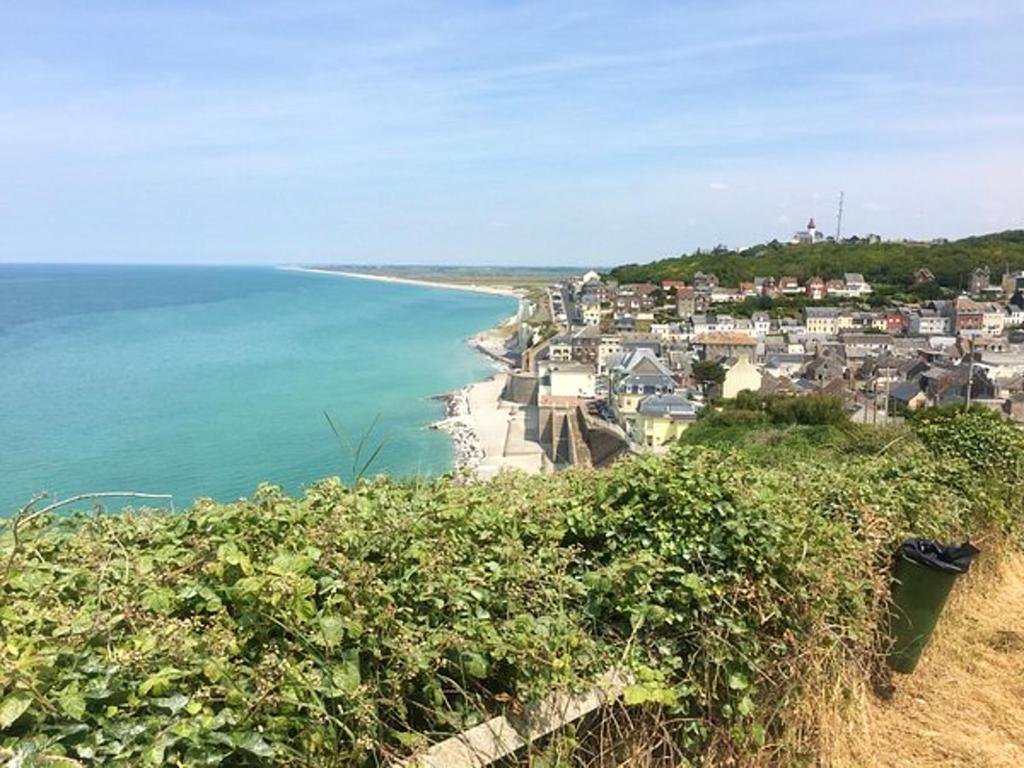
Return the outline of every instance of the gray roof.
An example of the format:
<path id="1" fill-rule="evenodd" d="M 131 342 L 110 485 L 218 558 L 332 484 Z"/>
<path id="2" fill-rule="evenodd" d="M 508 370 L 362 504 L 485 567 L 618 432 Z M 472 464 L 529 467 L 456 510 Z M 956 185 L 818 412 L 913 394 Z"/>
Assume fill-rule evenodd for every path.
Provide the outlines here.
<path id="1" fill-rule="evenodd" d="M 668 417 L 675 421 L 696 420 L 698 405 L 681 396 L 669 394 L 657 394 L 645 397 L 638 406 L 638 412 L 645 416 Z"/>
<path id="2" fill-rule="evenodd" d="M 675 391 L 675 381 L 670 375 L 652 374 L 634 374 L 625 377 L 616 384 L 617 391 L 646 392 L 654 392 L 658 390 Z"/>
<path id="3" fill-rule="evenodd" d="M 837 317 L 839 313 L 839 310 L 835 308 L 823 307 L 807 307 L 805 310 L 806 317 L 824 318 Z"/>

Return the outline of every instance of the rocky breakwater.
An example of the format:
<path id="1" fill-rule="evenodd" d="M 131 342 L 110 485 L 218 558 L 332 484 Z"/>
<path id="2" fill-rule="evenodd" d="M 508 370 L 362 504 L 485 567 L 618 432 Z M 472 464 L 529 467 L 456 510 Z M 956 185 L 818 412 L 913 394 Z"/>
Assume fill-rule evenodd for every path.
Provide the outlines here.
<path id="1" fill-rule="evenodd" d="M 470 387 L 466 387 L 438 397 L 445 403 L 446 418 L 430 425 L 434 429 L 445 431 L 451 434 L 455 452 L 455 468 L 460 473 L 466 471 L 473 472 L 485 458 L 482 442 L 476 430 L 470 412 L 469 395 Z"/>

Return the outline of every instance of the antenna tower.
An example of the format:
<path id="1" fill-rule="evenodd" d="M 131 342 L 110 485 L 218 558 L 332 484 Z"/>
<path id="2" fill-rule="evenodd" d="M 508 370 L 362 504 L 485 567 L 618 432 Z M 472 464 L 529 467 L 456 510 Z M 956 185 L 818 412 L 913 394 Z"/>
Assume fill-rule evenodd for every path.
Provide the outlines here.
<path id="1" fill-rule="evenodd" d="M 837 216 L 836 233 L 835 238 L 836 242 L 839 242 L 841 238 L 841 232 L 843 209 L 844 194 L 841 190 L 839 198 Z"/>

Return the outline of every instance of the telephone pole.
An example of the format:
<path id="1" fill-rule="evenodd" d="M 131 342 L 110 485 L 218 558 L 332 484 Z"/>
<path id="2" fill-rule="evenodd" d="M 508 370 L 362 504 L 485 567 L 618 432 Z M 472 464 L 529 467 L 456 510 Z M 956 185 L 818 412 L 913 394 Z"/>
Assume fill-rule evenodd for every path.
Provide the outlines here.
<path id="1" fill-rule="evenodd" d="M 835 238 L 836 242 L 839 242 L 841 238 L 841 231 L 843 210 L 844 194 L 841 190 L 839 198 L 837 216 L 836 233 Z"/>

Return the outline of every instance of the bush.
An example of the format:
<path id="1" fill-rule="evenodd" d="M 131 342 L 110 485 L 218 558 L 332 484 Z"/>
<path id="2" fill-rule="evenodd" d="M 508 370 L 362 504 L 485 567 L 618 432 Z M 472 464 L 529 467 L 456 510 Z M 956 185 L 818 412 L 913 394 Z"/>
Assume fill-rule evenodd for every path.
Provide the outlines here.
<path id="1" fill-rule="evenodd" d="M 740 411 L 764 413 L 771 424 L 793 424 L 809 426 L 843 424 L 849 421 L 840 398 L 834 396 L 815 394 L 803 396 L 769 395 L 745 390 L 740 392 L 733 403 L 726 407 Z"/>
<path id="2" fill-rule="evenodd" d="M 207 501 L 177 515 L 146 512 L 55 519 L 20 532 L 17 550 L 9 531 L 0 543 L 0 627 L 0 749 L 27 762 L 33 754 L 64 755 L 103 764 L 376 765 L 507 709 L 513 712 L 553 689 L 587 687 L 600 672 L 621 663 L 634 672 L 636 682 L 625 691 L 627 704 L 663 708 L 679 725 L 670 732 L 676 747 L 697 762 L 713 742 L 740 753 L 769 743 L 783 765 L 792 763 L 811 737 L 795 713 L 808 694 L 835 688 L 839 668 L 871 659 L 887 586 L 887 563 L 897 541 L 911 534 L 950 539 L 992 530 L 998 536 L 1010 531 L 1005 494 L 988 492 L 1000 479 L 978 474 L 968 459 L 930 452 L 909 435 L 898 450 L 870 454 L 814 452 L 758 465 L 743 452 L 681 446 L 666 457 L 633 458 L 607 471 L 571 471 L 555 476 L 506 475 L 484 484 L 367 482 L 354 489 L 325 479 L 294 500 L 265 485 L 251 499 L 223 505 Z M 980 440 L 1006 441 L 1003 425 L 970 416 Z"/>
<path id="3" fill-rule="evenodd" d="M 912 420 L 914 430 L 924 444 L 939 456 L 963 459 L 976 471 L 1007 476 L 1015 483 L 1024 480 L 1024 430 L 987 408 L 976 406 L 967 411 L 958 406 L 937 407 L 919 410 Z"/>

